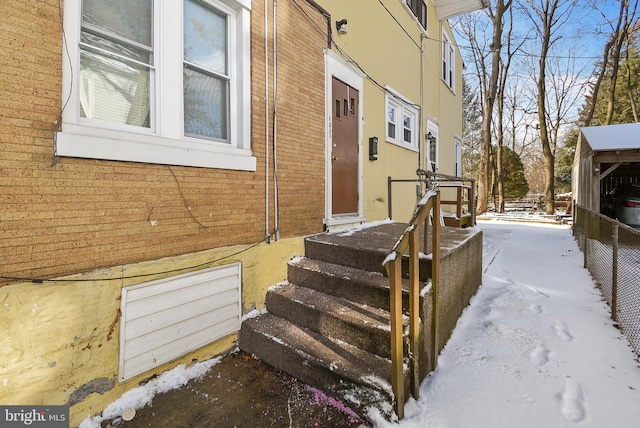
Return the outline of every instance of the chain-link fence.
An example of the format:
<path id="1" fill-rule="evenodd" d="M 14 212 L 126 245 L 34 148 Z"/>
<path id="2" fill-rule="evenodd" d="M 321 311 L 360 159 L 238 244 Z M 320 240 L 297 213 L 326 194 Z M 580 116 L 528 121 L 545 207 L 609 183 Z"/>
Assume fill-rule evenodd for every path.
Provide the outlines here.
<path id="1" fill-rule="evenodd" d="M 574 213 L 573 233 L 584 256 L 584 265 L 590 272 L 594 280 L 599 287 L 606 301 L 612 309 L 612 317 L 619 325 L 635 352 L 640 356 L 640 231 L 633 229 L 610 218 L 580 206 L 576 205 Z"/>

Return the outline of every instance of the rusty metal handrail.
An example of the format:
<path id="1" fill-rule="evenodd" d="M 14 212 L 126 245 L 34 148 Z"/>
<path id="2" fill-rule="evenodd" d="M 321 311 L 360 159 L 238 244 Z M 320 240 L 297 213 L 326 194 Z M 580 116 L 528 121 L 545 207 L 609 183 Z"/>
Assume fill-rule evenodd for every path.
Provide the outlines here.
<path id="1" fill-rule="evenodd" d="M 405 390 L 404 390 L 402 285 L 402 259 L 405 252 L 409 249 L 409 311 L 410 325 L 409 334 L 411 382 L 411 393 L 416 400 L 419 396 L 420 381 L 419 369 L 421 354 L 419 350 L 419 334 L 420 326 L 419 303 L 419 238 L 418 231 L 420 226 L 424 226 L 424 254 L 427 248 L 429 231 L 428 227 L 429 215 L 433 209 L 432 234 L 432 273 L 431 277 L 433 305 L 432 309 L 431 336 L 432 340 L 431 347 L 433 366 L 431 370 L 435 368 L 437 357 L 438 330 L 436 325 L 439 315 L 439 294 L 440 240 L 440 190 L 429 190 L 420 202 L 408 226 L 393 248 L 390 254 L 384 262 L 390 281 L 390 288 L 392 386 L 395 401 L 394 405 L 395 411 L 400 420 L 404 417 Z"/>
<path id="2" fill-rule="evenodd" d="M 418 178 L 406 179 L 394 179 L 390 176 L 388 177 L 387 190 L 388 218 L 393 219 L 392 210 L 392 183 L 425 183 L 428 187 L 431 183 L 436 182 L 440 188 L 458 188 L 456 201 L 440 201 L 444 205 L 456 205 L 456 214 L 461 220 L 462 210 L 462 205 L 468 205 L 468 212 L 471 216 L 471 225 L 476 226 L 475 189 L 475 179 L 448 175 L 419 169 L 416 172 Z M 463 198 L 462 188 L 468 192 L 467 198 Z"/>

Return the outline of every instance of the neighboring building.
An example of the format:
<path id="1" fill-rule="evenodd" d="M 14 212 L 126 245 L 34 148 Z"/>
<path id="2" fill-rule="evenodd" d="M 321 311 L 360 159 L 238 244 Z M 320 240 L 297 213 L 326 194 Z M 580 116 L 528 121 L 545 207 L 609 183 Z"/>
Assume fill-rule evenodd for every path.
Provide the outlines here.
<path id="1" fill-rule="evenodd" d="M 485 6 L 480 0 L 283 1 L 209 0 L 162 1 L 44 0 L 35 3 L 9 0 L 0 3 L 0 86 L 2 90 L 0 133 L 0 324 L 6 327 L 0 345 L 0 389 L 4 404 L 71 404 L 71 421 L 74 426 L 146 378 L 179 364 L 209 358 L 233 347 L 243 314 L 263 307 L 266 288 L 286 278 L 286 261 L 303 253 L 303 237 L 325 230 L 387 218 L 387 178 L 414 178 L 418 167 L 458 174 L 462 108 L 461 59 L 446 20 L 448 16 Z M 408 218 L 416 202 L 416 185 L 394 187 L 395 211 Z M 377 136 L 377 154 L 369 158 L 369 140 Z M 346 18 L 346 34 L 335 22 Z"/>
<path id="2" fill-rule="evenodd" d="M 601 200 L 615 188 L 622 185 L 640 184 L 640 142 L 637 137 L 640 133 L 640 123 L 585 127 L 581 128 L 574 158 L 572 181 L 572 193 L 574 201 L 578 204 L 586 208 L 597 212 L 601 211 Z"/>
<path id="3" fill-rule="evenodd" d="M 315 0 L 331 14 L 335 46 L 325 54 L 327 90 L 327 115 L 332 115 L 335 123 L 343 124 L 346 116 L 336 117 L 341 108 L 345 113 L 344 103 L 354 98 L 360 123 L 351 138 L 359 142 L 358 151 L 352 151 L 352 166 L 342 166 L 348 161 L 332 152 L 330 140 L 343 131 L 334 124 L 333 132 L 327 131 L 327 203 L 324 222 L 329 225 L 362 220 L 380 220 L 388 217 L 387 179 L 416 179 L 415 170 L 422 169 L 461 177 L 462 97 L 462 59 L 446 18 L 488 6 L 488 2 L 479 0 L 445 1 L 410 0 L 364 1 Z M 417 183 L 396 183 L 392 185 L 394 219 L 408 221 L 415 207 Z M 340 185 L 332 186 L 332 179 L 346 169 L 354 172 L 351 177 L 354 182 L 347 191 L 343 186 L 343 177 L 339 176 Z M 369 160 L 369 141 L 377 137 L 377 160 Z M 334 206 L 337 197 L 340 204 L 350 201 L 351 207 Z M 339 30 L 342 20 L 346 21 L 343 31 Z M 339 159 L 329 162 L 332 155 Z"/>

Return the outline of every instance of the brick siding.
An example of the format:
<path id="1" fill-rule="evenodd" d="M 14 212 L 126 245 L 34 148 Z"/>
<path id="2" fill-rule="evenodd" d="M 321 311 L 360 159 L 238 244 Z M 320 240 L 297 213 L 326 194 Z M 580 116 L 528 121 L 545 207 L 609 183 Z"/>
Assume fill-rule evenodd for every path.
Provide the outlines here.
<path id="1" fill-rule="evenodd" d="M 250 172 L 71 158 L 54 158 L 54 135 L 64 96 L 61 85 L 62 36 L 58 0 L 25 1 L 3 0 L 0 4 L 0 187 L 0 275 L 22 277 L 52 277 L 232 245 L 263 241 L 265 233 L 265 83 L 263 2 L 254 2 L 252 13 L 252 149 L 257 159 L 257 171 Z M 278 31 L 278 162 L 280 230 L 282 238 L 321 232 L 324 213 L 324 80 L 323 49 L 326 45 L 325 22 L 318 12 L 301 1 L 278 3 L 279 26 Z M 273 204 L 268 211 L 273 218 Z"/>

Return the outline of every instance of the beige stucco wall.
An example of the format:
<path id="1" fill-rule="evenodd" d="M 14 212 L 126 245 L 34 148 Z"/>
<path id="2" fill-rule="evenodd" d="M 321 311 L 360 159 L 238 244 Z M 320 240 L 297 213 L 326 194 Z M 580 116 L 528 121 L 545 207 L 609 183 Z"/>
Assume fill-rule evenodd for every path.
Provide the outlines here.
<path id="1" fill-rule="evenodd" d="M 263 307 L 267 288 L 285 279 L 288 259 L 303 254 L 303 238 L 291 238 L 267 244 L 263 243 L 240 254 L 234 255 L 248 247 L 236 246 L 95 271 L 90 273 L 65 277 L 65 282 L 17 283 L 0 288 L 0 324 L 5 332 L 22 332 L 22 334 L 4 334 L 0 336 L 0 401 L 13 404 L 71 404 L 71 425 L 76 426 L 86 417 L 100 412 L 127 390 L 138 385 L 140 381 L 182 363 L 189 364 L 194 360 L 205 360 L 235 347 L 236 335 L 230 336 L 195 351 L 174 362 L 162 366 L 122 383 L 117 381 L 119 355 L 120 301 L 122 287 L 160 278 L 155 276 L 124 280 L 119 278 L 184 268 L 231 256 L 211 266 L 237 262 L 242 262 L 243 312 Z"/>
<path id="2" fill-rule="evenodd" d="M 337 45 L 365 71 L 370 79 L 365 80 L 363 103 L 364 122 L 362 135 L 364 188 L 364 214 L 369 221 L 388 218 L 387 176 L 398 180 L 416 178 L 415 171 L 418 167 L 419 153 L 385 141 L 386 131 L 385 91 L 378 86 L 389 87 L 412 103 L 422 106 L 422 138 L 426 132 L 426 119 L 438 124 L 439 157 L 438 162 L 439 172 L 450 175 L 454 174 L 454 136 L 462 136 L 462 102 L 461 98 L 462 78 L 462 60 L 458 51 L 456 58 L 456 75 L 455 92 L 448 88 L 441 78 L 442 60 L 441 43 L 443 26 L 449 30 L 448 23 L 439 21 L 432 3 L 428 2 L 428 34 L 424 33 L 411 13 L 400 0 L 383 0 L 388 11 L 378 2 L 367 0 L 317 0 L 331 14 L 334 38 Z M 416 195 L 416 183 L 399 183 L 393 185 L 393 218 L 400 221 L 407 221 L 415 209 Z M 374 136 L 379 137 L 377 161 L 368 161 L 368 138 Z M 347 19 L 348 34 L 339 34 L 335 29 L 335 20 Z M 424 138 L 420 139 L 424 167 Z M 454 36 L 448 31 L 449 38 Z M 334 52 L 341 53 L 334 47 Z M 421 80 L 423 87 L 421 96 Z M 390 12 L 398 21 L 391 17 Z"/>

